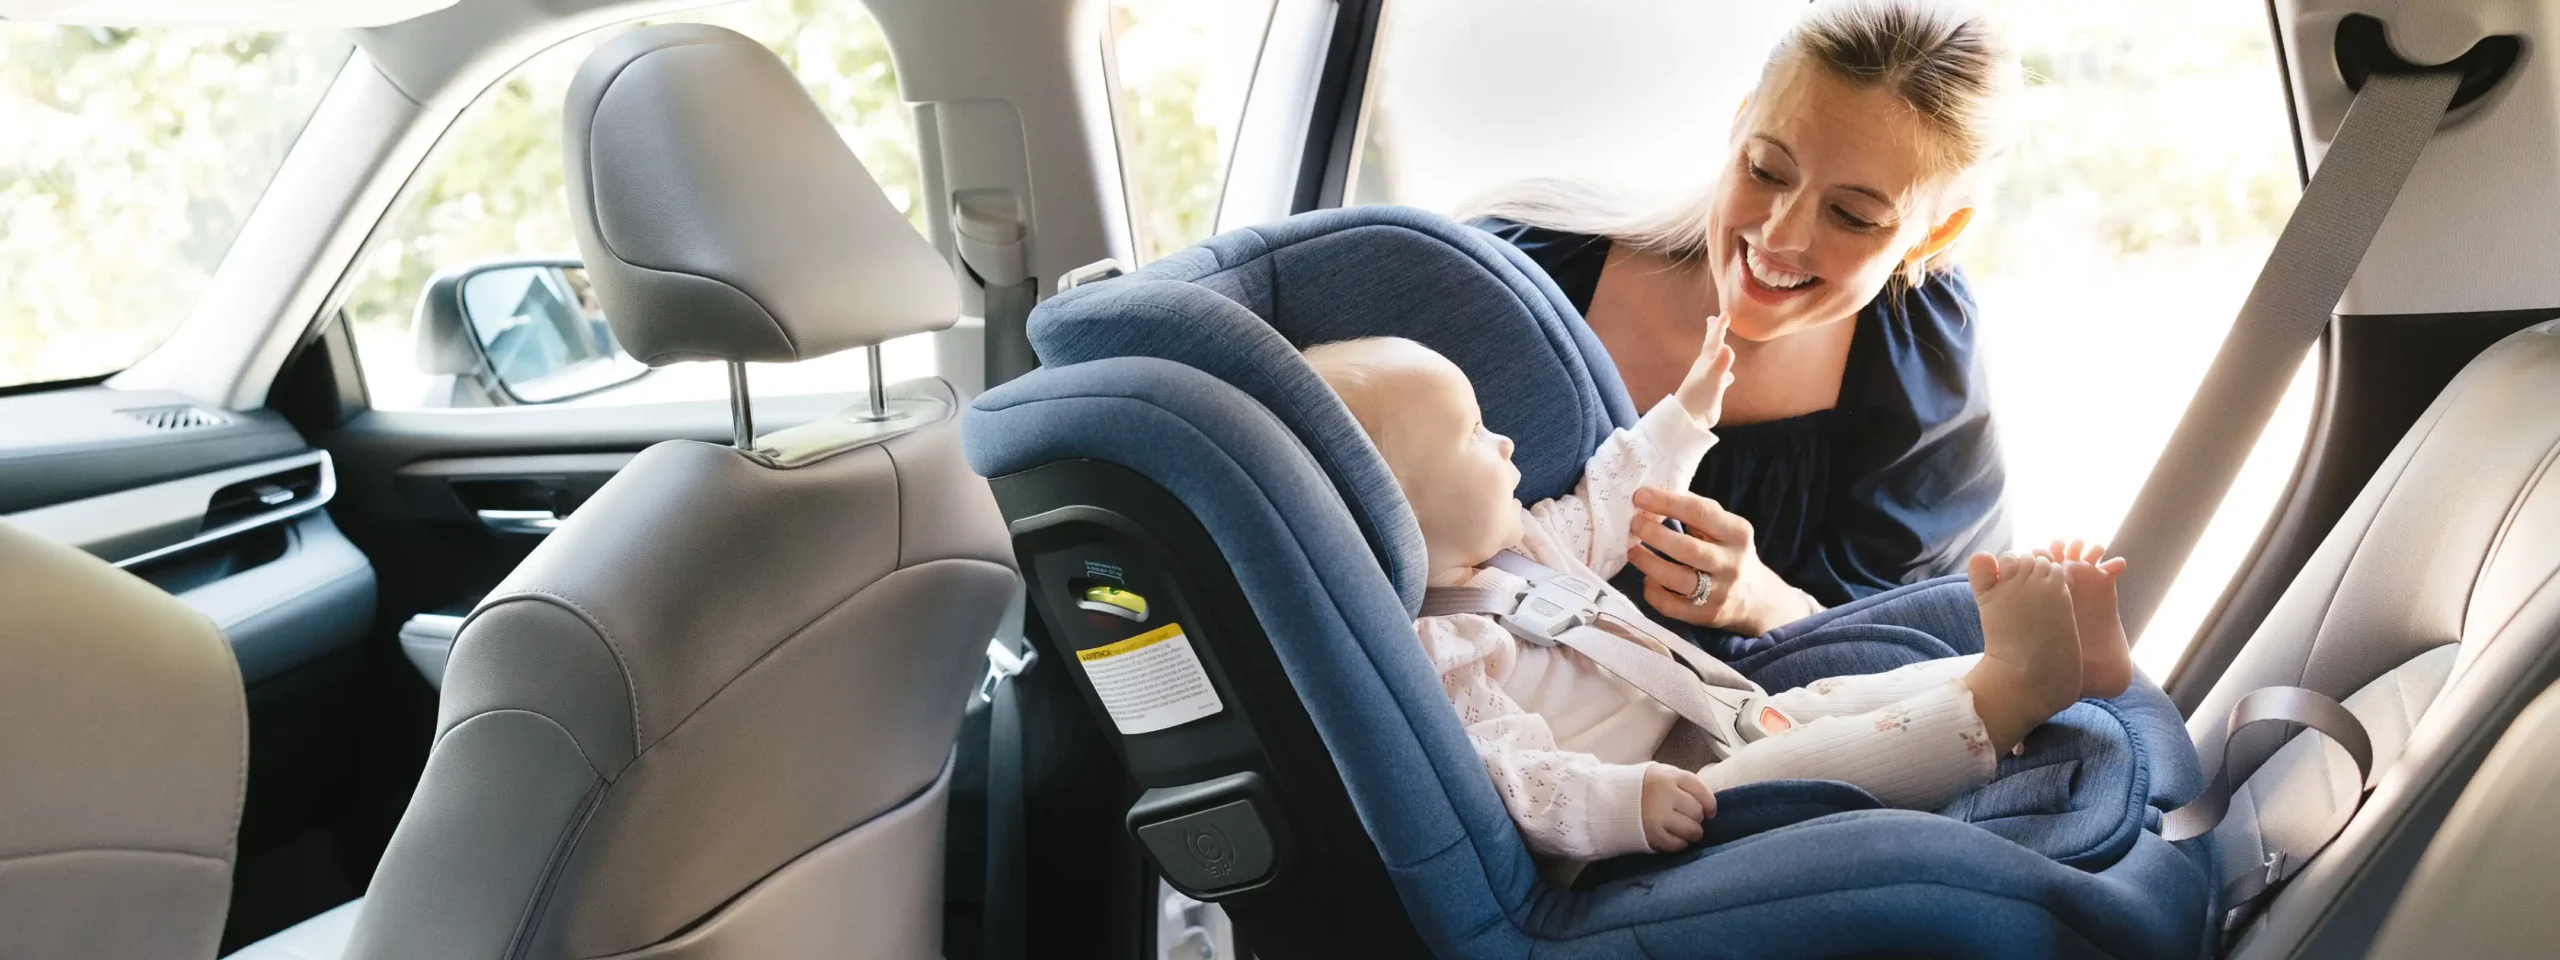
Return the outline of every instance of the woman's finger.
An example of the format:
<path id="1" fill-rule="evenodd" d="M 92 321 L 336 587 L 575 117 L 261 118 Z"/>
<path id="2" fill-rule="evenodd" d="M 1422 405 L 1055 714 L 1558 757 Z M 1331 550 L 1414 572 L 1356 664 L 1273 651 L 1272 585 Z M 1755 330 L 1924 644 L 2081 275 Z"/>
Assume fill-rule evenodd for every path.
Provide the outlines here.
<path id="1" fill-rule="evenodd" d="M 1629 563 L 1638 568 L 1650 582 L 1658 583 L 1668 589 L 1683 591 L 1690 589 L 1697 574 L 1696 569 L 1666 560 L 1645 547 L 1640 545 L 1629 548 Z"/>
<path id="2" fill-rule="evenodd" d="M 1749 521 L 1725 509 L 1715 500 L 1684 493 L 1679 495 L 1694 503 L 1685 504 L 1691 508 L 1680 515 L 1680 519 L 1688 526 L 1693 534 L 1719 543 L 1738 544 L 1749 542 L 1753 534 L 1753 529 Z"/>
<path id="3" fill-rule="evenodd" d="M 1714 545 L 1693 536 L 1685 535 L 1658 524 L 1647 524 L 1636 527 L 1634 534 L 1639 541 L 1660 551 L 1674 561 L 1713 575 L 1731 577 L 1732 559 Z"/>
<path id="4" fill-rule="evenodd" d="M 1713 598 L 1705 605 L 1692 604 L 1685 593 L 1675 593 L 1655 581 L 1647 580 L 1644 590 L 1644 600 L 1655 611 L 1672 619 L 1699 626 L 1719 627 L 1721 618 L 1721 600 Z M 1719 586 L 1719 598 L 1724 588 Z"/>

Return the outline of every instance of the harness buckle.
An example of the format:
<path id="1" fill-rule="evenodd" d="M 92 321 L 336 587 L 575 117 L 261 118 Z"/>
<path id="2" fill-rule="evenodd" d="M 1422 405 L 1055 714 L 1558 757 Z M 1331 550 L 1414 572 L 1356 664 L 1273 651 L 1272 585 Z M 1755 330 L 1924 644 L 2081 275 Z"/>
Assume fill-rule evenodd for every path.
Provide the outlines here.
<path id="1" fill-rule="evenodd" d="M 1564 632 L 1592 624 L 1597 614 L 1595 602 L 1600 594 L 1600 586 L 1576 576 L 1558 576 L 1532 582 L 1513 612 L 1500 618 L 1500 622 L 1513 634 L 1537 646 L 1553 647 Z"/>

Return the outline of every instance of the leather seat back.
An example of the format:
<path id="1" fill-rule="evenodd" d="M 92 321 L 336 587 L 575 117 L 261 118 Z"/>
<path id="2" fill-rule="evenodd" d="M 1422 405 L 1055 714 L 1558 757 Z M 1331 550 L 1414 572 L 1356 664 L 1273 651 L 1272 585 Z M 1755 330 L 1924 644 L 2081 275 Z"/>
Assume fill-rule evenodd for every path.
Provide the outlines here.
<path id="1" fill-rule="evenodd" d="M 988 641 L 1017 583 L 1005 528 L 988 487 L 962 464 L 955 420 L 961 399 L 936 379 L 891 388 L 898 419 L 881 425 L 840 417 L 759 438 L 752 450 L 675 440 L 643 451 L 480 604 L 460 632 L 447 670 L 433 754 L 356 922 L 349 957 L 915 957 L 938 951 L 942 820 L 947 758 Z M 777 57 L 735 32 L 691 25 L 638 29 L 599 48 L 572 85 L 568 110 L 569 180 L 583 251 L 616 336 L 644 360 L 795 360 L 950 325 L 958 311 L 950 269 L 894 210 Z"/>
<path id="2" fill-rule="evenodd" d="M 28 960 L 83 960 L 108 957 L 211 958 L 225 924 L 246 777 L 247 723 L 241 675 L 229 644 L 207 619 L 157 588 L 85 553 L 0 524 L 0 957 Z"/>
<path id="3" fill-rule="evenodd" d="M 2548 323 L 2520 332 L 2483 353 L 2436 399 L 2333 530 L 2189 722 L 2208 769 L 2221 762 L 2228 714 L 2238 696 L 2269 685 L 2300 685 L 2343 699 L 2372 735 L 2375 757 L 2373 792 L 2348 828 L 2285 888 L 2237 946 L 2238 956 L 2332 956 L 2369 942 L 2411 864 L 2488 746 L 2560 664 L 2560 537 L 2560 479 L 2550 469 L 2560 446 L 2560 324 Z M 2327 822 L 2355 776 L 2343 752 L 2308 734 L 2287 740 L 2271 735 L 2232 743 L 2237 768 L 2267 758 L 2237 795 L 2212 844 L 2225 879 L 2262 866 L 2269 837 L 2297 850 Z"/>
<path id="4" fill-rule="evenodd" d="M 2560 912 L 2550 909 L 2551 882 L 2560 875 L 2560 794 L 2560 686 L 2545 691 L 2510 727 L 2464 791 L 2413 874 L 2369 956 L 2373 960 L 2423 960 L 2440 957 L 2520 957 L 2548 954 L 2560 939 Z"/>

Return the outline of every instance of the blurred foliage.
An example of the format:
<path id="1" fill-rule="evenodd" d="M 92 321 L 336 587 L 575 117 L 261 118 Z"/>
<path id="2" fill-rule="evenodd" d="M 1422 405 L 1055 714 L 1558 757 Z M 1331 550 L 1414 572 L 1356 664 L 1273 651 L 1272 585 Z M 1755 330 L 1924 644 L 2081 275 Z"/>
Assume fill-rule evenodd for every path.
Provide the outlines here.
<path id="1" fill-rule="evenodd" d="M 1213 233 L 1227 154 L 1242 113 L 1251 73 L 1273 5 L 1267 0 L 1114 0 L 1108 20 L 1116 83 L 1114 109 L 1122 151 L 1123 172 L 1141 264 L 1195 244 Z"/>
<path id="2" fill-rule="evenodd" d="M 492 258 L 576 253 L 564 185 L 562 110 L 567 86 L 585 56 L 607 37 L 632 28 L 621 25 L 560 44 L 523 64 L 472 104 L 438 144 L 364 261 L 344 308 L 355 325 L 368 374 L 408 364 L 407 333 L 418 296 L 434 272 Z M 822 0 L 752 0 L 644 22 L 698 22 L 724 26 L 764 42 L 785 60 L 889 196 L 921 229 L 923 214 L 912 113 L 901 101 L 887 44 L 876 22 L 859 3 Z"/>
<path id="3" fill-rule="evenodd" d="M 1983 221 L 1966 239 L 1965 261 L 1982 277 L 2032 270 L 2057 255 L 2110 257 L 2222 250 L 2258 251 L 2279 232 L 2300 192 L 2278 67 L 2264 15 L 2214 0 L 2161 0 L 2145 5 L 2075 4 L 2016 0 L 1997 5 L 2025 64 L 2028 84 L 2018 105 L 2018 136 Z"/>
<path id="4" fill-rule="evenodd" d="M 72 379 L 114 372 L 150 350 L 187 315 L 351 48 L 335 33 L 282 34 L 180 29 L 107 29 L 0 23 L 0 385 Z"/>

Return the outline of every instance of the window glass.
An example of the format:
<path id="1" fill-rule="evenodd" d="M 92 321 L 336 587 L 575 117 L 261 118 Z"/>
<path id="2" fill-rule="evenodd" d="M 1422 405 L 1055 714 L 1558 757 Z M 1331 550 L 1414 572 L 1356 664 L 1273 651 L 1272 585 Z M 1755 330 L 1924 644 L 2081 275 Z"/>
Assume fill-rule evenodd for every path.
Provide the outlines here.
<path id="1" fill-rule="evenodd" d="M 492 260 L 575 260 L 578 255 L 567 204 L 561 131 L 565 92 L 580 63 L 604 40 L 632 27 L 623 25 L 563 43 L 530 59 L 480 96 L 441 139 L 362 263 L 345 303 L 372 406 L 389 409 L 531 402 L 549 395 L 515 390 L 512 398 L 422 368 L 415 312 L 432 276 Z M 784 59 L 891 199 L 920 229 L 923 223 L 912 113 L 900 98 L 886 42 L 876 22 L 860 4 L 819 0 L 750 0 L 645 22 L 703 22 L 728 27 L 768 44 Z M 573 392 L 559 403 L 622 404 L 726 397 L 728 390 L 724 364 L 697 362 L 670 365 L 601 391 Z M 757 395 L 859 391 L 867 386 L 864 353 L 849 351 L 799 364 L 751 364 L 750 384 Z M 933 373 L 936 364 L 930 334 L 889 342 L 884 352 L 884 374 L 890 382 Z M 577 363 L 576 351 L 512 352 L 518 340 L 510 338 L 510 363 Z M 553 286 L 583 284 L 582 272 L 543 281 Z M 610 332 L 594 332 L 594 342 L 608 341 Z"/>
<path id="2" fill-rule="evenodd" d="M 263 33 L 197 29 L 72 27 L 0 22 L 0 387 L 90 377 L 123 369 L 154 347 L 190 313 L 245 220 L 352 49 L 347 39 L 335 32 Z"/>
<path id="3" fill-rule="evenodd" d="M 2209 0 L 2172 0 L 2140 5 L 1997 0 L 1992 4 L 2029 70 L 2021 135 L 2004 180 L 1959 249 L 1982 306 L 1982 347 L 2008 467 L 2008 506 L 2019 544 L 2106 535 L 2117 526 L 2207 366 L 2300 190 L 2279 69 L 2263 8 Z M 1386 5 L 1351 196 L 1356 203 L 1405 203 L 1450 212 L 1487 190 L 1528 177 L 1561 177 L 1638 195 L 1692 195 L 1714 176 L 1732 120 L 1772 47 L 1805 6 L 1801 1 L 1563 3 L 1556 0 L 1395 0 Z M 2286 480 L 2308 423 L 2310 364 L 2136 652 L 2146 670 L 2163 677 L 2249 548 Z"/>
<path id="4" fill-rule="evenodd" d="M 1268 0 L 1112 0 L 1106 49 L 1128 201 L 1139 259 L 1146 262 L 1204 240 L 1212 230 L 1230 150 L 1274 4 Z"/>

